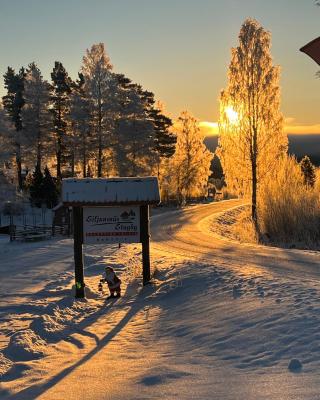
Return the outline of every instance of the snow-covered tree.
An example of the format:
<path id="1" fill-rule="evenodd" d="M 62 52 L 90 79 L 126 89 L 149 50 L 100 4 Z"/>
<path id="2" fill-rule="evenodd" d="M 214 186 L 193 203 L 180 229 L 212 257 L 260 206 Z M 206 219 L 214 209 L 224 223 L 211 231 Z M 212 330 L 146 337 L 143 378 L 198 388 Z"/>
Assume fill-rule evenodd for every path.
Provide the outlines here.
<path id="1" fill-rule="evenodd" d="M 117 172 L 122 175 L 142 175 L 152 173 L 162 158 L 169 157 L 174 153 L 176 138 L 170 130 L 172 123 L 171 119 L 166 117 L 158 105 L 155 101 L 153 93 L 142 88 L 141 85 L 134 83 L 123 74 L 114 74 L 117 84 L 115 93 L 116 105 L 114 111 L 114 117 L 115 121 L 113 155 L 114 161 L 117 168 Z"/>
<path id="2" fill-rule="evenodd" d="M 53 120 L 56 139 L 56 175 L 58 180 L 61 180 L 62 176 L 62 163 L 65 157 L 65 141 L 67 133 L 69 119 L 70 107 L 71 80 L 61 62 L 56 61 L 51 76 L 52 80 L 50 102 L 50 110 L 53 115 Z"/>
<path id="3" fill-rule="evenodd" d="M 0 162 L 2 166 L 4 162 L 5 163 L 9 164 L 10 160 L 14 157 L 15 152 L 14 141 L 16 131 L 9 117 L 1 105 L 0 106 Z"/>
<path id="4" fill-rule="evenodd" d="M 79 78 L 73 86 L 73 89 L 71 97 L 71 106 L 70 110 L 71 126 L 71 133 L 69 137 L 69 145 L 73 150 L 73 159 L 81 165 L 82 176 L 87 177 L 88 164 L 90 153 L 93 149 L 92 144 L 92 139 L 91 128 L 92 118 L 90 104 L 90 100 L 86 97 L 84 89 L 84 76 L 79 72 Z"/>
<path id="5" fill-rule="evenodd" d="M 173 124 L 171 119 L 165 113 L 163 103 L 157 102 L 150 112 L 150 115 L 154 126 L 155 134 L 155 141 L 154 150 L 157 157 L 157 173 L 159 181 L 161 181 L 161 176 L 160 172 L 161 168 L 161 162 L 168 159 L 174 155 L 177 139 L 173 129 Z"/>
<path id="6" fill-rule="evenodd" d="M 169 178 L 171 182 L 171 186 L 176 193 L 177 199 L 180 204 L 184 202 L 186 198 L 193 196 L 205 195 L 207 186 L 208 179 L 211 173 L 210 168 L 214 154 L 207 149 L 204 143 L 204 137 L 200 130 L 198 121 L 190 114 L 186 110 L 180 114 L 176 127 L 177 138 L 176 149 L 170 164 L 170 174 Z"/>
<path id="7" fill-rule="evenodd" d="M 320 186 L 311 187 L 306 185 L 304 180 L 304 176 L 301 170 L 301 166 L 293 156 L 286 155 L 280 160 L 275 174 L 266 181 L 261 189 L 263 198 L 263 202 L 259 202 L 259 224 L 263 232 L 268 234 L 272 241 L 296 245 L 311 246 L 319 242 L 320 236 L 320 229 L 319 225 L 320 215 Z"/>
<path id="8" fill-rule="evenodd" d="M 23 132 L 22 115 L 22 109 L 25 103 L 24 98 L 24 87 L 25 73 L 24 68 L 21 68 L 18 73 L 15 73 L 14 69 L 8 67 L 7 71 L 4 75 L 4 84 L 7 94 L 2 97 L 3 106 L 7 114 L 10 118 L 15 128 L 11 140 L 14 148 L 18 185 L 18 186 L 21 191 L 23 186 L 22 169 L 22 150 L 21 148 Z"/>
<path id="9" fill-rule="evenodd" d="M 222 91 L 220 98 L 220 129 L 219 146 L 217 153 L 221 161 L 228 186 L 237 190 L 241 194 L 251 194 L 252 206 L 251 215 L 257 227 L 257 198 L 259 187 L 262 183 L 264 178 L 276 168 L 277 161 L 286 153 L 288 141 L 287 137 L 283 131 L 283 119 L 280 109 L 279 67 L 273 66 L 270 52 L 271 42 L 270 33 L 264 30 L 262 26 L 254 19 L 247 19 L 243 24 L 240 31 L 238 47 L 232 49 L 232 55 L 228 73 L 228 83 L 226 89 Z"/>
<path id="10" fill-rule="evenodd" d="M 22 111 L 22 116 L 25 134 L 24 137 L 27 150 L 29 154 L 36 157 L 36 164 L 38 164 L 41 170 L 41 163 L 44 156 L 48 150 L 48 146 L 50 139 L 50 134 L 52 119 L 48 108 L 49 104 L 49 91 L 50 87 L 48 82 L 44 80 L 39 69 L 35 63 L 31 63 L 26 71 L 24 89 L 25 105 Z"/>
<path id="11" fill-rule="evenodd" d="M 117 97 L 119 103 L 118 108 L 115 130 L 115 144 L 114 149 L 117 168 L 120 175 L 134 176 L 143 174 L 150 173 L 150 167 L 152 163 L 155 133 L 154 125 L 150 115 L 152 109 L 154 104 L 154 97 L 153 93 L 143 90 L 141 86 L 132 82 L 123 76 L 118 75 L 117 78 L 119 84 L 118 88 Z"/>
<path id="12" fill-rule="evenodd" d="M 315 184 L 316 180 L 316 176 L 315 167 L 308 156 L 304 156 L 300 163 L 300 167 L 303 174 L 304 182 L 305 185 L 310 188 L 313 188 Z"/>
<path id="13" fill-rule="evenodd" d="M 111 143 L 112 119 L 111 111 L 113 106 L 111 86 L 113 82 L 112 66 L 109 58 L 102 43 L 92 45 L 91 50 L 87 49 L 86 54 L 83 58 L 83 62 L 81 72 L 84 78 L 84 88 L 87 98 L 90 102 L 92 121 L 92 129 L 96 139 L 97 145 L 97 176 L 101 177 L 103 173 L 103 154 L 105 149 L 109 149 Z"/>

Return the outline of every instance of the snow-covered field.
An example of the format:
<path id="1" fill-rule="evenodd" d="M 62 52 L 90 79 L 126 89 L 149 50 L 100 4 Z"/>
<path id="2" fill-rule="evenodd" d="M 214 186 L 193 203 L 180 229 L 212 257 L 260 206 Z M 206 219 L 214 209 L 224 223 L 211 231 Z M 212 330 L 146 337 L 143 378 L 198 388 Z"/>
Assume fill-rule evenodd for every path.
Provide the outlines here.
<path id="1" fill-rule="evenodd" d="M 72 297 L 73 272 L 72 243 L 69 239 L 27 244 L 12 244 L 0 241 L 0 275 L 1 281 L 0 300 L 0 370 L 2 374 L 0 394 L 1 399 L 190 399 L 319 399 L 320 337 L 319 329 L 320 315 L 319 253 L 244 245 L 220 239 L 209 232 L 209 221 L 214 213 L 219 213 L 240 203 L 234 200 L 184 210 L 159 214 L 152 221 L 152 261 L 156 271 L 152 284 L 141 288 L 140 245 L 117 247 L 86 246 L 85 251 L 86 279 L 88 299 L 75 302 Z M 98 291 L 98 282 L 106 261 L 116 268 L 124 283 L 124 295 L 121 299 L 108 301 Z M 291 360 L 296 368 L 288 369 Z"/>

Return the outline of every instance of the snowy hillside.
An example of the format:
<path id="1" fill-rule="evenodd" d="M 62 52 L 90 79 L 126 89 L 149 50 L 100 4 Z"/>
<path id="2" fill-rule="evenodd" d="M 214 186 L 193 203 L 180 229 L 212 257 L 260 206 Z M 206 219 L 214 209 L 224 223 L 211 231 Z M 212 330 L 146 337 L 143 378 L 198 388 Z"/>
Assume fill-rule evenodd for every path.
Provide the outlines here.
<path id="1" fill-rule="evenodd" d="M 86 278 L 88 298 L 83 301 L 73 301 L 71 290 L 73 281 L 71 240 L 52 241 L 40 244 L 12 245 L 2 242 L 0 275 L 2 284 L 0 324 L 1 332 L 1 399 L 201 399 L 317 399 L 319 385 L 318 372 L 320 365 L 318 328 L 320 320 L 318 253 L 271 249 L 219 241 L 206 231 L 206 216 L 236 206 L 237 200 L 157 215 L 152 222 L 154 243 L 152 248 L 153 264 L 157 269 L 152 284 L 142 289 L 140 277 L 140 249 L 138 245 L 109 248 L 86 246 Z M 98 291 L 98 282 L 106 260 L 118 271 L 124 283 L 124 296 L 116 301 L 108 301 Z"/>

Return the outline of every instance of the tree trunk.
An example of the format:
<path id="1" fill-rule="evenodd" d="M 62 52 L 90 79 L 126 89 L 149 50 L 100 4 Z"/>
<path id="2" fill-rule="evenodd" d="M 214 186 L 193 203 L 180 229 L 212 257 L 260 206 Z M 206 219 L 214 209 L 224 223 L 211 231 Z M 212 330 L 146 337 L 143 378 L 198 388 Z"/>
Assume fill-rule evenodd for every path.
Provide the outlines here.
<path id="1" fill-rule="evenodd" d="M 102 177 L 102 112 L 101 93 L 100 86 L 99 84 L 98 103 L 98 169 L 97 174 L 98 178 Z"/>
<path id="2" fill-rule="evenodd" d="M 75 175 L 75 152 L 73 149 L 71 152 L 71 172 L 73 178 Z"/>
<path id="3" fill-rule="evenodd" d="M 161 183 L 160 176 L 160 165 L 161 161 L 160 156 L 157 161 L 157 175 L 159 187 L 159 191 L 161 195 L 161 189 L 162 191 L 161 185 L 162 181 Z"/>
<path id="4" fill-rule="evenodd" d="M 85 135 L 83 135 L 82 138 L 82 174 L 84 179 L 87 175 L 87 166 L 86 147 L 86 142 Z"/>
<path id="5" fill-rule="evenodd" d="M 256 167 L 256 163 L 253 163 L 252 166 L 252 208 L 251 212 L 252 218 L 256 226 L 257 220 L 257 184 Z"/>
<path id="6" fill-rule="evenodd" d="M 100 178 L 102 177 L 102 148 L 101 131 L 99 134 L 99 141 L 98 158 L 98 166 L 97 177 Z"/>
<path id="7" fill-rule="evenodd" d="M 40 130 L 38 130 L 37 139 L 37 164 L 39 167 L 41 171 L 41 160 L 42 162 L 41 157 L 42 159 L 41 154 L 42 151 L 41 146 L 41 135 Z"/>
<path id="8" fill-rule="evenodd" d="M 256 231 L 258 227 L 257 210 L 257 183 L 258 185 L 257 178 L 257 152 L 258 154 L 257 145 L 257 129 L 253 127 L 253 134 L 252 153 L 251 157 L 252 177 L 252 204 L 251 215 L 256 229 Z"/>
<path id="9" fill-rule="evenodd" d="M 61 127 L 62 123 L 61 112 L 61 107 L 59 103 L 58 108 L 58 122 L 57 127 L 58 125 L 57 136 L 57 149 L 56 153 L 57 163 L 57 180 L 60 181 L 61 181 L 62 177 L 61 170 L 62 147 L 62 132 Z"/>
<path id="10" fill-rule="evenodd" d="M 87 174 L 86 161 L 86 153 L 84 150 L 83 155 L 83 159 L 82 172 L 83 178 L 85 178 Z"/>
<path id="11" fill-rule="evenodd" d="M 18 184 L 19 190 L 22 190 L 23 186 L 22 173 L 21 152 L 21 147 L 19 143 L 16 143 L 15 148 L 16 146 L 16 164 L 17 172 Z"/>
<path id="12" fill-rule="evenodd" d="M 56 157 L 57 165 L 56 169 L 57 179 L 60 181 L 62 177 L 61 170 L 61 136 L 62 135 L 58 134 L 57 143 Z"/>

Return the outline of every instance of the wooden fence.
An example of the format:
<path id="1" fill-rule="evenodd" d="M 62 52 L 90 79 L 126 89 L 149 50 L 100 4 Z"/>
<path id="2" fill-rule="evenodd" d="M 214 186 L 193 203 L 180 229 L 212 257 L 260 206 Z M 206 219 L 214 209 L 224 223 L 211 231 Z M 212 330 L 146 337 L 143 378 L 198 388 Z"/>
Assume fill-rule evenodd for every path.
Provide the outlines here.
<path id="1" fill-rule="evenodd" d="M 63 235 L 64 236 L 70 236 L 71 232 L 70 231 L 70 227 L 66 225 L 62 226 L 53 225 L 51 226 L 42 225 L 37 226 L 29 225 L 17 225 L 11 224 L 13 225 L 9 225 L 10 241 L 36 241 L 49 239 L 55 236 Z"/>

